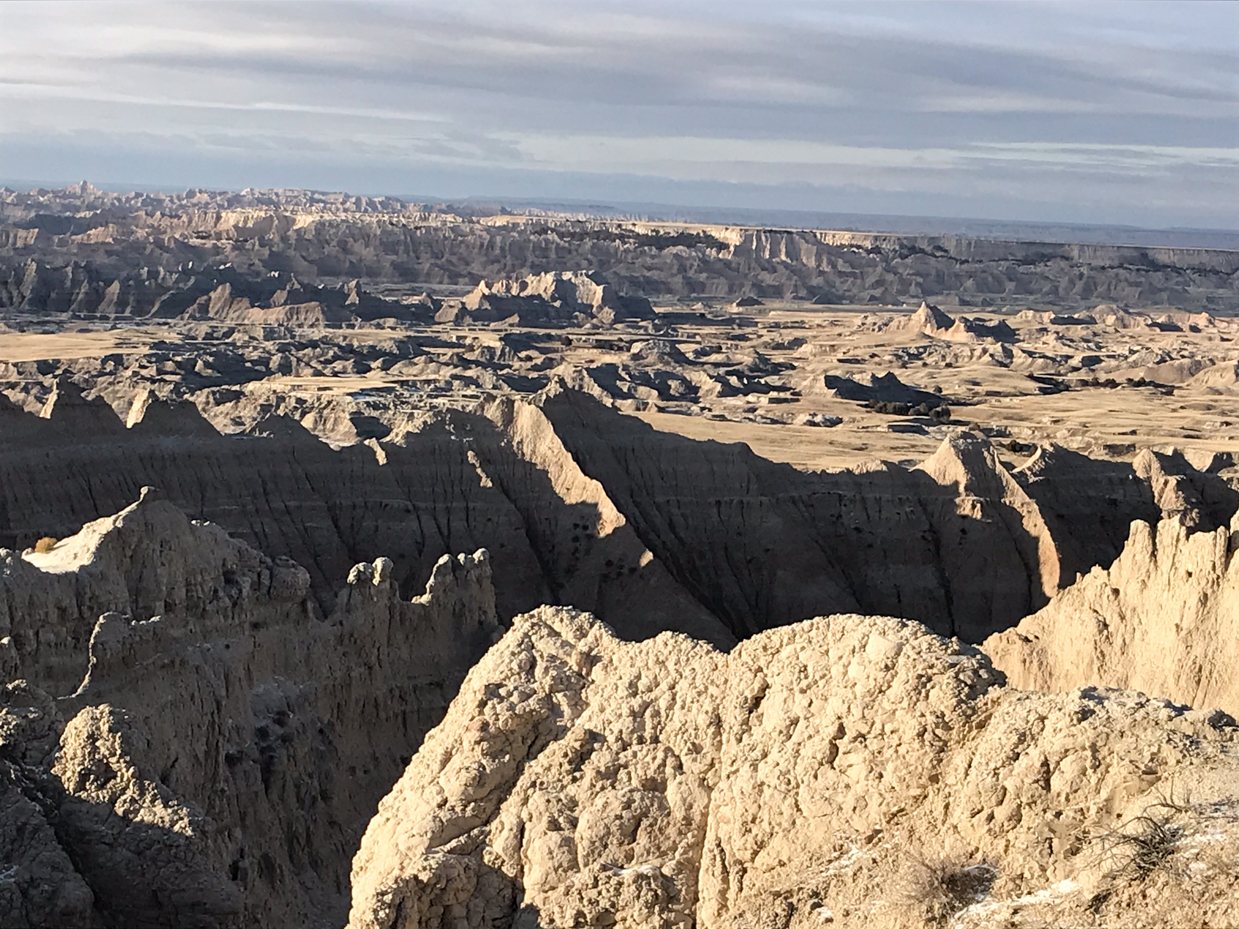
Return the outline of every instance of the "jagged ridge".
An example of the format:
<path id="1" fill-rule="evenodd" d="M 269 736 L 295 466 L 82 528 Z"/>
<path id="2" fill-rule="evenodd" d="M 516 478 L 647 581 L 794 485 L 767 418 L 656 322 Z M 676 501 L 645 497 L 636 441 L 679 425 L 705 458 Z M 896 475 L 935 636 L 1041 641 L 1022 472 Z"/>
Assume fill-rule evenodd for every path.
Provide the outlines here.
<path id="1" fill-rule="evenodd" d="M 8 684 L 0 692 L 0 841 L 12 870 L 0 896 L 0 922 L 7 926 L 338 926 L 344 920 L 348 863 L 376 804 L 453 697 L 464 674 L 500 633 L 487 554 L 442 558 L 435 566 L 423 596 L 401 599 L 388 558 L 355 566 L 327 616 L 306 596 L 310 576 L 291 560 L 267 558 L 210 524 L 191 523 L 179 510 L 147 493 L 133 507 L 89 525 L 45 554 L 0 553 L 0 651 Z"/>

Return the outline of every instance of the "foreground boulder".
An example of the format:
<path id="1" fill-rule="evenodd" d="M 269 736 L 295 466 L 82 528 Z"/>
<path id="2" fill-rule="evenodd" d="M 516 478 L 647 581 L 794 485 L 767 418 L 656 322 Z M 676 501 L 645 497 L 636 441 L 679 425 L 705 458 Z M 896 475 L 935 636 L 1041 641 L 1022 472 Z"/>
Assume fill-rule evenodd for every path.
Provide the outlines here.
<path id="1" fill-rule="evenodd" d="M 1226 926 L 1239 921 L 1239 758 L 1239 731 L 1225 713 L 1193 711 L 1127 691 L 1087 688 L 1059 696 L 1009 689 L 984 654 L 909 621 L 842 614 L 760 633 L 726 654 L 672 632 L 639 643 L 623 643 L 589 615 L 545 607 L 521 617 L 470 673 L 442 723 L 427 739 L 370 824 L 353 864 L 351 929 L 422 929 L 426 927 L 702 927 L 1092 925 Z"/>

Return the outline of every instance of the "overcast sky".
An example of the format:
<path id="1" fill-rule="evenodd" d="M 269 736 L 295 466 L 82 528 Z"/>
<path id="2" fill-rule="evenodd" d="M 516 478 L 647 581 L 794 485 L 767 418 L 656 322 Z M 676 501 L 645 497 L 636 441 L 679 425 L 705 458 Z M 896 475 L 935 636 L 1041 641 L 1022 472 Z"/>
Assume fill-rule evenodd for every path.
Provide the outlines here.
<path id="1" fill-rule="evenodd" d="M 834 3 L 773 0 L 687 2 L 452 1 L 386 3 L 0 3 L 0 178 L 184 187 L 293 186 L 443 198 L 474 195 L 1135 224 L 1239 228 L 1239 2 Z"/>

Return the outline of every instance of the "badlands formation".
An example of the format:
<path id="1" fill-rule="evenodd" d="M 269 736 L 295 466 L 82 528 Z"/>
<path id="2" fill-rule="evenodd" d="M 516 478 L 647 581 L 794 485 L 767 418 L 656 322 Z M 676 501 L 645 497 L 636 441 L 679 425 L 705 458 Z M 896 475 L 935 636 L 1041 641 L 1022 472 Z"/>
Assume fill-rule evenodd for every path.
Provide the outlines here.
<path id="1" fill-rule="evenodd" d="M 560 215 L 482 216 L 401 201 L 286 191 L 115 195 L 86 186 L 0 196 L 0 926 L 406 929 L 506 927 L 1231 927 L 1239 921 L 1239 310 L 1239 252 L 622 222 Z"/>

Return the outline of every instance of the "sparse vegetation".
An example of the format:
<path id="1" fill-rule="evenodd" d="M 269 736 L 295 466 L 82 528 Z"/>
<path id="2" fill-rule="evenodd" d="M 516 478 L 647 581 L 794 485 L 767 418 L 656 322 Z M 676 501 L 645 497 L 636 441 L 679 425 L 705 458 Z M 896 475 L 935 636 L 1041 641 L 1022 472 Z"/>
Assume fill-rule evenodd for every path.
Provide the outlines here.
<path id="1" fill-rule="evenodd" d="M 1110 874 L 1112 878 L 1142 881 L 1155 871 L 1166 866 L 1184 835 L 1184 827 L 1175 821 L 1181 815 L 1189 812 L 1188 808 L 1167 799 L 1150 806 L 1141 814 L 1111 830 L 1099 834 L 1096 839 L 1106 858 L 1117 864 Z"/>
<path id="2" fill-rule="evenodd" d="M 950 408 L 944 404 L 935 406 L 925 402 L 913 405 L 909 403 L 895 401 L 869 400 L 864 405 L 869 409 L 886 415 L 903 416 L 926 416 L 939 423 L 946 423 L 950 421 L 951 413 Z"/>
<path id="3" fill-rule="evenodd" d="M 1184 838 L 1185 830 L 1183 825 L 1175 821 L 1181 815 L 1190 812 L 1188 808 L 1170 801 L 1163 801 L 1150 806 L 1141 814 L 1112 829 L 1098 834 L 1094 841 L 1101 847 L 1103 859 L 1110 865 L 1103 888 L 1093 895 L 1088 904 L 1088 909 L 1095 914 L 1100 913 L 1107 903 L 1122 886 L 1145 882 L 1155 872 L 1173 869 L 1172 859 Z"/>
<path id="4" fill-rule="evenodd" d="M 985 898 L 998 875 L 997 868 L 985 861 L 977 861 L 967 856 L 942 855 L 930 858 L 913 856 L 901 879 L 898 896 L 905 906 L 918 912 L 928 925 L 943 926 L 961 910 Z"/>
<path id="5" fill-rule="evenodd" d="M 39 553 L 43 553 L 50 552 L 59 541 L 52 537 L 42 537 L 38 539 L 33 547 L 34 552 Z"/>
<path id="6" fill-rule="evenodd" d="M 1025 442 L 1016 439 L 1012 439 L 1004 443 L 1004 447 L 1015 454 L 1026 455 L 1032 455 L 1038 448 L 1037 444 Z"/>

